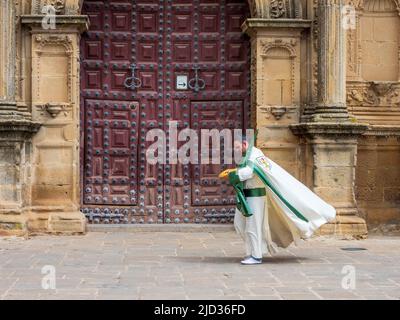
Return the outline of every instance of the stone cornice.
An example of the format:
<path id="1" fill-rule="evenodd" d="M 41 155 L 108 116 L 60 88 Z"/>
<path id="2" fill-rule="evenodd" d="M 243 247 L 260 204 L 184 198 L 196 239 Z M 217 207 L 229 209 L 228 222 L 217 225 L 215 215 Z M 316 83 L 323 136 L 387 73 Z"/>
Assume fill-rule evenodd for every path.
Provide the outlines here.
<path id="1" fill-rule="evenodd" d="M 17 140 L 30 138 L 34 134 L 38 132 L 41 126 L 41 123 L 35 122 L 28 120 L 22 119 L 13 119 L 1 120 L 0 118 L 0 130 L 1 136 L 0 140 L 11 141 L 17 139 Z"/>
<path id="2" fill-rule="evenodd" d="M 400 125 L 370 125 L 368 129 L 363 135 L 366 136 L 371 136 L 390 137 L 400 137 Z"/>
<path id="3" fill-rule="evenodd" d="M 273 19 L 253 18 L 249 18 L 243 23 L 242 28 L 243 32 L 247 33 L 251 33 L 253 30 L 271 28 L 281 28 L 302 29 L 307 29 L 311 28 L 312 22 L 311 20 L 297 19 Z"/>
<path id="4" fill-rule="evenodd" d="M 310 138 L 318 136 L 333 137 L 356 137 L 361 135 L 368 130 L 368 124 L 362 124 L 347 122 L 336 122 L 338 123 L 330 122 L 311 122 L 309 123 L 301 123 L 289 126 L 290 128 L 295 135 L 308 137 Z"/>
<path id="5" fill-rule="evenodd" d="M 89 19 L 87 15 L 57 15 L 55 20 L 57 26 L 76 27 L 81 33 L 89 29 Z M 26 25 L 32 28 L 35 27 L 41 27 L 44 16 L 42 15 L 22 15 L 20 18 L 21 24 Z"/>

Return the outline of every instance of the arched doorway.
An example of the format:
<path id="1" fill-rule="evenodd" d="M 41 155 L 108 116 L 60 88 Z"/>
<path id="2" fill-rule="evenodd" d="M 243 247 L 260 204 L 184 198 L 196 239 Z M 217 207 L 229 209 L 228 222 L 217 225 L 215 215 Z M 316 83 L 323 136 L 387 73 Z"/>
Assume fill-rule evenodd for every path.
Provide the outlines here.
<path id="1" fill-rule="evenodd" d="M 157 129 L 167 131 L 171 121 L 177 121 L 178 129 L 191 128 L 197 131 L 203 129 L 246 128 L 248 120 L 250 105 L 250 46 L 248 38 L 241 32 L 241 25 L 249 15 L 248 2 L 238 0 L 192 0 L 162 1 L 140 0 L 99 1 L 85 0 L 82 12 L 90 17 L 90 30 L 81 37 L 81 142 L 82 210 L 91 223 L 217 223 L 231 222 L 233 216 L 235 199 L 230 188 L 218 180 L 217 175 L 225 165 L 184 165 L 180 164 L 150 165 L 146 162 L 146 150 L 150 143 L 145 141 L 148 130 Z M 192 88 L 196 82 L 196 77 L 200 88 Z"/>

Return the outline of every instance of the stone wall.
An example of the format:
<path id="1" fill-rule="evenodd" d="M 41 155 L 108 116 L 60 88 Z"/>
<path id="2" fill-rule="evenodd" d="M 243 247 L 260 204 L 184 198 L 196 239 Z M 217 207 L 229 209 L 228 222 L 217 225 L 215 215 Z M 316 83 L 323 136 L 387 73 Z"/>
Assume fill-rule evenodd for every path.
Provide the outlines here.
<path id="1" fill-rule="evenodd" d="M 85 218 L 80 212 L 79 180 L 79 47 L 80 35 L 87 25 L 87 17 L 79 16 L 79 1 L 35 1 L 10 1 L 0 6 L 1 24 L 0 59 L 2 63 L 0 82 L 4 97 L 0 102 L 0 228 L 21 233 L 28 232 L 85 232 Z M 43 28 L 42 5 L 54 4 L 58 13 L 55 28 Z"/>
<path id="2" fill-rule="evenodd" d="M 360 139 L 358 149 L 358 162 L 356 174 L 356 194 L 361 214 L 366 220 L 370 228 L 377 227 L 382 224 L 400 224 L 400 147 L 399 130 L 389 133 L 386 128 L 382 128 L 380 132 L 364 136 Z"/>
<path id="3" fill-rule="evenodd" d="M 369 1 L 348 1 L 348 4 L 355 4 L 356 14 L 356 28 L 349 30 L 347 36 L 347 101 L 348 109 L 357 121 L 369 124 L 369 130 L 359 139 L 356 175 L 356 197 L 361 216 L 366 219 L 369 227 L 373 228 L 383 224 L 400 223 L 400 173 L 399 169 L 400 159 L 400 76 L 399 67 L 400 41 L 399 37 L 400 31 L 399 1 L 367 0 Z"/>

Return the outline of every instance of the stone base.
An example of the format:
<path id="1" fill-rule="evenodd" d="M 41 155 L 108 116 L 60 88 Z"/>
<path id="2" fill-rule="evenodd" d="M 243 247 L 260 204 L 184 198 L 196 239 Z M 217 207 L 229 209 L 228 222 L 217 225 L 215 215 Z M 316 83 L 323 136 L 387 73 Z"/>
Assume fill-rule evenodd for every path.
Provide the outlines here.
<path id="1" fill-rule="evenodd" d="M 234 224 L 125 224 L 87 224 L 87 232 L 94 232 L 107 233 L 111 232 L 116 233 L 130 233 L 153 232 L 174 232 L 201 233 L 218 232 L 216 233 L 225 232 L 235 232 Z"/>
<path id="2" fill-rule="evenodd" d="M 4 214 L 0 214 L 0 236 L 22 236 L 37 233 L 64 234 L 84 234 L 86 231 L 86 217 L 79 211 L 77 212 L 67 212 L 45 213 L 32 213 L 31 215 L 21 214 L 16 215 Z"/>
<path id="3" fill-rule="evenodd" d="M 27 235 L 27 220 L 25 215 L 23 215 L 21 211 L 17 209 L 0 209 L 0 236 L 22 236 Z"/>
<path id="4" fill-rule="evenodd" d="M 0 224 L 0 237 L 3 236 L 24 236 L 28 233 L 26 228 L 26 224 L 19 222 L 5 222 L 1 221 Z"/>
<path id="5" fill-rule="evenodd" d="M 62 234 L 69 233 L 86 233 L 86 218 L 82 213 L 78 211 L 79 212 L 66 212 L 56 213 L 50 214 L 48 221 L 48 232 L 51 233 L 64 233 Z"/>
<path id="6" fill-rule="evenodd" d="M 351 239 L 366 239 L 368 234 L 367 225 L 365 220 L 357 216 L 353 215 L 338 215 L 335 220 L 335 221 L 324 225 L 319 229 L 316 235 L 323 236 L 334 236 L 342 238 Z"/>

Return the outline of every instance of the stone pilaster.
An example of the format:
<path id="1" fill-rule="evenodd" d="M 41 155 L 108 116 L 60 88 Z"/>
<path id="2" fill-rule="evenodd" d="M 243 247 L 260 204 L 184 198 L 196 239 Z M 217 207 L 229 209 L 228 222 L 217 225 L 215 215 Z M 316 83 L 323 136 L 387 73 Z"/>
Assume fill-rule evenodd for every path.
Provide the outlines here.
<path id="1" fill-rule="evenodd" d="M 57 15 L 55 21 L 55 29 L 42 29 L 42 15 L 26 15 L 21 17 L 22 24 L 30 29 L 31 38 L 32 84 L 31 100 L 32 116 L 34 120 L 42 123 L 41 131 L 33 138 L 32 178 L 31 191 L 31 204 L 29 208 L 29 230 L 59 233 L 80 233 L 85 231 L 86 219 L 80 211 L 80 202 L 79 119 L 80 103 L 79 80 L 79 45 L 81 32 L 87 28 L 88 21 L 87 16 L 76 15 Z"/>
<path id="2" fill-rule="evenodd" d="M 302 123 L 291 126 L 294 133 L 302 138 L 305 144 L 309 145 L 309 151 L 311 155 L 313 172 L 312 186 L 315 191 L 327 201 L 331 203 L 336 207 L 338 215 L 335 223 L 323 227 L 320 232 L 324 233 L 364 237 L 367 233 L 366 222 L 359 217 L 354 193 L 355 185 L 355 168 L 357 160 L 357 139 L 367 129 L 367 125 L 357 123 L 349 116 L 346 105 L 346 65 L 345 30 L 342 24 L 342 14 L 343 0 L 320 0 L 317 9 L 317 18 L 318 32 L 316 33 L 318 48 L 318 91 L 317 103 L 309 105 L 306 109 L 302 118 Z"/>
<path id="3" fill-rule="evenodd" d="M 298 137 L 294 136 L 289 128 L 291 124 L 298 123 L 301 114 L 300 109 L 301 66 L 303 35 L 311 28 L 311 21 L 302 19 L 277 19 L 253 18 L 247 20 L 241 27 L 251 38 L 252 103 L 252 109 L 251 113 L 252 127 L 258 130 L 257 146 L 267 153 L 273 159 L 279 163 L 298 178 L 302 178 Z"/>

